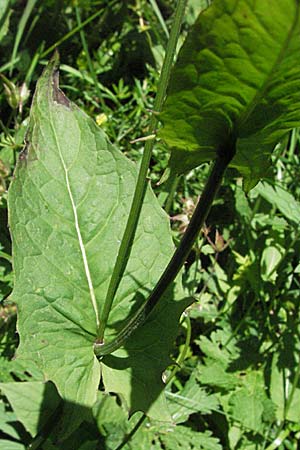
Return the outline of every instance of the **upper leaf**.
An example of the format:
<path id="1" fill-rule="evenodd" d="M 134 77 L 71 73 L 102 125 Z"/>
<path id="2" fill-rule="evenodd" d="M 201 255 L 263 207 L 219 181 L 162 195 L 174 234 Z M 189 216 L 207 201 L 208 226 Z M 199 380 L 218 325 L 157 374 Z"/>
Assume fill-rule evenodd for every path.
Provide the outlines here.
<path id="1" fill-rule="evenodd" d="M 100 365 L 94 354 L 93 348 L 108 286 L 127 219 L 136 181 L 137 171 L 135 165 L 110 144 L 102 130 L 86 115 L 67 99 L 58 86 L 57 56 L 53 58 L 39 80 L 32 107 L 26 146 L 20 157 L 9 192 L 9 217 L 13 246 L 13 260 L 15 275 L 13 298 L 18 306 L 18 330 L 20 337 L 19 357 L 33 359 L 42 370 L 46 379 L 55 383 L 61 396 L 70 402 L 89 407 L 95 402 L 100 378 Z M 173 252 L 173 245 L 167 216 L 160 207 L 150 187 L 146 195 L 127 268 L 119 288 L 108 323 L 107 336 L 113 337 L 125 323 L 132 310 L 139 307 L 155 284 Z M 152 357 L 151 384 L 147 385 L 144 402 L 140 392 L 139 408 L 149 409 L 161 390 L 161 373 L 170 359 Z M 137 334 L 139 350 L 135 353 L 132 348 L 135 337 L 131 336 L 130 365 L 140 366 L 140 352 L 146 354 L 147 340 L 141 328 Z M 165 323 L 167 353 L 176 334 L 178 316 L 184 307 L 174 309 L 173 322 Z M 130 407 L 134 409 L 130 396 L 134 383 L 142 383 L 149 374 L 147 368 L 140 367 L 139 377 L 131 378 L 123 390 Z M 164 324 L 165 316 L 163 312 L 159 320 Z M 149 326 L 145 324 L 145 332 L 149 334 Z"/>
<path id="2" fill-rule="evenodd" d="M 200 15 L 188 36 L 181 50 L 171 78 L 169 92 L 161 116 L 164 126 L 159 135 L 172 147 L 170 165 L 175 172 L 183 172 L 205 162 L 215 158 L 217 151 L 233 139 L 237 139 L 236 155 L 230 165 L 237 168 L 245 178 L 245 186 L 247 190 L 255 185 L 258 179 L 265 175 L 270 163 L 270 153 L 282 135 L 300 123 L 300 39 L 299 0 L 276 1 L 266 0 L 214 0 L 213 5 Z"/>

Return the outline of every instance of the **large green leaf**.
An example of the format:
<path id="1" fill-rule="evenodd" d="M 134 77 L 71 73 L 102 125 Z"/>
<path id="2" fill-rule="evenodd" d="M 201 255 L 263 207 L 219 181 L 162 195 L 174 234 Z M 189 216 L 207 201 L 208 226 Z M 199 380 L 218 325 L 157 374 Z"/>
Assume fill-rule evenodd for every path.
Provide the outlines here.
<path id="1" fill-rule="evenodd" d="M 292 128 L 299 125 L 300 113 L 300 65 L 299 61 L 300 49 L 300 22 L 299 15 L 300 5 L 298 0 L 272 1 L 274 0 L 214 0 L 213 5 L 200 15 L 188 36 L 181 50 L 171 78 L 170 88 L 161 117 L 164 126 L 160 133 L 162 137 L 172 149 L 170 165 L 175 172 L 183 172 L 214 158 L 219 149 L 226 150 L 226 144 L 237 137 L 237 153 L 230 166 L 237 168 L 245 178 L 245 185 L 248 190 L 255 184 L 259 178 L 266 175 L 270 162 L 270 153 L 282 135 Z"/>
<path id="2" fill-rule="evenodd" d="M 57 56 L 48 65 L 38 83 L 32 106 L 26 147 L 20 157 L 9 192 L 9 219 L 13 244 L 13 262 L 15 273 L 15 283 L 12 297 L 18 307 L 18 331 L 21 336 L 17 356 L 34 360 L 44 373 L 45 380 L 53 381 L 62 397 L 71 403 L 89 407 L 94 404 L 100 379 L 100 365 L 94 354 L 93 347 L 106 293 L 127 219 L 137 174 L 136 166 L 110 144 L 102 130 L 87 116 L 66 98 L 58 86 Z M 146 324 L 134 334 L 126 344 L 126 348 L 104 359 L 104 380 L 107 390 L 121 390 L 131 410 L 139 409 L 148 410 L 163 388 L 161 373 L 170 360 L 167 356 L 177 331 L 178 318 L 186 303 L 172 302 L 173 293 L 169 292 L 165 305 L 155 311 Z M 107 335 L 110 339 L 120 330 L 133 310 L 140 306 L 158 279 L 173 250 L 173 246 L 167 217 L 149 187 L 147 192 L 129 261 L 109 319 Z M 130 353 L 130 359 L 125 361 L 123 352 Z M 160 333 L 164 347 L 160 355 Z M 167 415 L 156 408 L 158 415 Z M 112 384 L 117 377 L 119 386 Z M 138 400 L 132 396 L 138 394 Z"/>

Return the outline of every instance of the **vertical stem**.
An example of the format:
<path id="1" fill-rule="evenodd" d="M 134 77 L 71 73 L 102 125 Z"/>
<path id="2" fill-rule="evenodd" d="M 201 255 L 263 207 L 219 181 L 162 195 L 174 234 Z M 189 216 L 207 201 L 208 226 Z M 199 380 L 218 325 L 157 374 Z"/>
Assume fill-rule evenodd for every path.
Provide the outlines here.
<path id="1" fill-rule="evenodd" d="M 83 22 L 70 31 L 52 45 L 41 54 L 41 58 L 43 58 L 54 51 L 54 50 L 58 48 L 59 46 L 60 45 L 86 26 L 95 19 L 102 13 L 104 8 L 102 8 L 96 12 Z"/>
<path id="2" fill-rule="evenodd" d="M 80 28 L 79 32 L 82 44 L 83 50 L 84 50 L 88 66 L 96 89 L 98 93 L 99 100 L 101 104 L 102 110 L 106 113 L 108 112 L 108 108 L 107 108 L 103 99 L 102 93 L 99 87 L 97 76 L 91 59 L 87 42 L 85 37 L 85 33 L 83 29 L 82 24 L 80 12 L 78 5 L 78 4 L 77 0 L 74 5 L 75 7 L 76 18 L 77 22 L 78 28 L 81 27 Z"/>
<path id="3" fill-rule="evenodd" d="M 283 424 L 287 421 L 288 413 L 290 409 L 294 396 L 296 390 L 299 382 L 300 376 L 300 362 L 299 360 L 298 364 L 293 382 L 291 391 L 288 397 L 284 410 L 284 420 L 282 424 Z"/>
<path id="4" fill-rule="evenodd" d="M 117 257 L 112 276 L 111 277 L 105 301 L 101 314 L 100 326 L 98 331 L 97 342 L 102 344 L 104 337 L 104 333 L 115 296 L 128 262 L 131 247 L 135 234 L 140 214 L 147 185 L 147 174 L 149 167 L 152 151 L 154 144 L 154 138 L 146 141 L 135 190 L 128 219 Z M 178 0 L 165 57 L 160 76 L 157 93 L 154 104 L 154 112 L 160 112 L 166 92 L 179 34 L 187 0 Z M 158 121 L 156 115 L 152 113 L 149 126 L 149 136 L 155 133 Z"/>
<path id="5" fill-rule="evenodd" d="M 10 61 L 11 65 L 9 75 L 11 78 L 14 67 L 14 63 L 13 63 L 16 59 L 17 54 L 19 46 L 23 36 L 26 25 L 33 10 L 37 0 L 28 0 L 24 9 L 20 20 L 18 24 L 17 31 L 15 38 L 13 49 Z"/>
<path id="6" fill-rule="evenodd" d="M 190 347 L 192 332 L 192 330 L 191 321 L 187 313 L 185 313 L 185 318 L 187 330 L 186 331 L 186 337 L 184 345 L 182 350 L 177 359 L 173 369 L 167 378 L 165 382 L 166 387 L 171 381 L 172 381 L 178 371 L 182 368 L 181 366 L 186 358 L 188 354 Z"/>
<path id="7" fill-rule="evenodd" d="M 275 450 L 279 447 L 281 446 L 281 445 L 284 441 L 289 435 L 290 434 L 290 430 L 282 430 L 277 436 L 275 440 L 265 449 L 268 450 Z"/>
<path id="8" fill-rule="evenodd" d="M 174 198 L 175 193 L 180 179 L 179 175 L 172 180 L 172 182 L 168 196 L 166 200 L 165 206 L 164 208 L 166 213 L 169 215 L 170 213 Z"/>
<path id="9" fill-rule="evenodd" d="M 168 40 L 169 36 L 169 32 L 166 25 L 163 17 L 157 4 L 156 0 L 149 0 L 154 12 L 156 15 L 166 36 Z"/>
<path id="10" fill-rule="evenodd" d="M 168 288 L 174 280 L 182 267 L 199 233 L 208 214 L 221 183 L 225 171 L 235 152 L 235 144 L 233 141 L 224 152 L 220 151 L 218 156 L 213 165 L 208 179 L 193 215 L 179 245 L 164 272 L 145 303 L 137 311 L 115 338 L 112 342 L 106 343 L 96 342 L 94 348 L 95 354 L 99 356 L 104 356 L 118 349 L 123 344 L 136 328 L 142 324 L 152 311 Z"/>
<path id="11" fill-rule="evenodd" d="M 175 375 L 176 375 L 177 371 L 181 369 L 181 365 L 186 357 L 188 352 L 191 339 L 191 331 L 192 333 L 190 317 L 187 314 L 185 317 L 187 325 L 187 329 L 186 338 L 183 350 L 179 355 L 176 361 L 176 365 L 168 377 L 165 383 L 166 386 L 171 382 Z M 144 413 L 136 424 L 130 432 L 125 437 L 119 446 L 114 450 L 122 450 L 125 446 L 142 426 L 144 422 L 147 417 L 148 416 Z"/>
<path id="12" fill-rule="evenodd" d="M 116 450 L 120 450 L 124 448 L 125 446 L 132 438 L 141 427 L 145 421 L 146 417 L 147 418 L 146 414 L 143 414 L 138 421 L 131 431 L 127 434 L 121 443 L 116 449 Z"/>

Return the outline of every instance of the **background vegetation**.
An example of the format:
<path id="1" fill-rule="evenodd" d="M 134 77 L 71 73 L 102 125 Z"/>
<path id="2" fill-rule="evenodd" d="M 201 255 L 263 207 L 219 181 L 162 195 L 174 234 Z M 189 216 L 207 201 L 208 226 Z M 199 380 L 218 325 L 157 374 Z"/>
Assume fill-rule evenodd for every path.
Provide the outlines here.
<path id="1" fill-rule="evenodd" d="M 266 184 L 260 184 L 246 197 L 241 188 L 241 181 L 233 170 L 229 171 L 220 193 L 185 267 L 183 276 L 185 292 L 196 300 L 183 318 L 173 357 L 174 364 L 164 376 L 169 380 L 166 390 L 174 425 L 151 423 L 147 420 L 124 448 L 141 449 L 297 449 L 300 438 L 300 383 L 299 263 L 300 241 L 299 233 L 300 211 L 299 132 L 295 130 L 283 141 L 278 143 L 273 155 L 273 171 Z M 7 190 L 18 155 L 23 145 L 31 98 L 35 83 L 54 48 L 58 45 L 61 56 L 61 86 L 65 93 L 92 117 L 129 158 L 138 161 L 143 149 L 141 138 L 146 134 L 149 117 L 175 4 L 172 0 L 91 1 L 27 0 L 1 1 L 0 8 L 0 245 L 0 382 L 30 379 L 33 368 L 20 366 L 12 359 L 18 344 L 16 329 L 16 307 L 8 300 L 12 287 L 11 246 L 7 221 Z M 158 185 L 166 164 L 169 152 L 160 141 L 155 147 L 151 164 L 152 186 L 170 216 L 176 242 L 184 230 L 203 186 L 207 170 L 205 165 L 180 179 L 173 193 L 168 195 L 164 184 Z M 139 413 L 128 421 L 124 407 L 115 396 L 102 396 L 92 422 L 83 424 L 63 448 L 116 449 L 140 418 Z M 0 397 L 0 449 L 26 448 L 32 438 L 16 414 L 9 398 L 2 393 Z M 207 0 L 189 0 L 181 40 L 201 9 L 207 5 Z M 49 442 L 44 448 L 53 448 Z"/>

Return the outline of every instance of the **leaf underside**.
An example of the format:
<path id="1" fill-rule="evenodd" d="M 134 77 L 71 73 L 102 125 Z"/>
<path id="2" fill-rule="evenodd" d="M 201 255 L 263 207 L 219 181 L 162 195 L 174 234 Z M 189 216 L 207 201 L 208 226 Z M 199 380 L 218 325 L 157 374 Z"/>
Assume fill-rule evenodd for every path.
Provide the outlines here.
<path id="1" fill-rule="evenodd" d="M 58 86 L 58 59 L 57 54 L 49 63 L 38 83 L 32 105 L 26 146 L 20 157 L 9 191 L 9 220 L 12 238 L 15 281 L 12 298 L 18 305 L 18 330 L 21 340 L 16 356 L 33 360 L 43 371 L 45 379 L 53 381 L 62 397 L 69 402 L 90 408 L 95 403 L 100 377 L 100 364 L 94 355 L 93 347 L 104 301 L 128 215 L 137 175 L 136 167 L 110 143 L 102 130 L 84 113 L 66 98 Z M 173 301 L 174 293 L 170 291 L 163 306 L 157 309 L 141 329 L 135 332 L 122 349 L 102 361 L 105 386 L 107 390 L 122 393 L 131 411 L 138 409 L 149 411 L 150 405 L 158 418 L 166 418 L 166 412 L 152 405 L 163 389 L 161 374 L 169 362 L 169 353 L 177 332 L 179 317 L 187 302 Z M 111 339 L 122 327 L 131 313 L 143 302 L 160 275 L 174 250 L 167 217 L 160 207 L 152 191 L 148 188 L 129 261 L 109 318 L 106 338 Z M 164 348 L 161 352 L 157 343 L 162 333 Z M 132 397 L 137 390 L 139 398 Z"/>
<path id="2" fill-rule="evenodd" d="M 274 147 L 286 132 L 299 125 L 300 109 L 300 24 L 299 13 L 300 5 L 297 0 L 278 1 L 268 0 L 215 0 L 212 5 L 198 17 L 181 50 L 172 75 L 168 94 L 161 117 L 164 126 L 159 134 L 171 148 L 170 166 L 174 172 L 182 173 L 215 158 L 217 151 L 233 138 L 237 138 L 237 153 L 230 166 L 238 169 L 245 181 L 244 187 L 248 190 L 254 186 L 258 180 L 266 175 L 270 165 L 270 155 Z"/>

